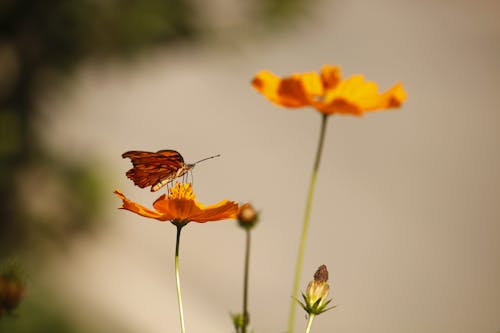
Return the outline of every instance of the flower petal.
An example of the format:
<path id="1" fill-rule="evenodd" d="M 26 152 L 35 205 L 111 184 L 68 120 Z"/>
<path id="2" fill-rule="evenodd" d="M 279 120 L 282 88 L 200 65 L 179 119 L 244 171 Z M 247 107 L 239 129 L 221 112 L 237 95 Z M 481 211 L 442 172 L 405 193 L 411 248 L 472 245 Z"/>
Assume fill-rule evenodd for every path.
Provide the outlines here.
<path id="1" fill-rule="evenodd" d="M 300 77 L 292 77 L 281 79 L 269 71 L 260 71 L 252 81 L 253 87 L 273 103 L 283 106 L 296 108 L 306 106 L 310 104 L 306 94 Z"/>
<path id="2" fill-rule="evenodd" d="M 402 83 L 398 82 L 386 92 L 383 94 L 387 101 L 387 108 L 395 108 L 400 107 L 407 97 L 407 94 L 402 85 Z"/>
<path id="3" fill-rule="evenodd" d="M 384 93 L 380 94 L 376 83 L 370 81 L 366 81 L 362 75 L 355 75 L 339 84 L 334 90 L 328 90 L 323 104 L 316 107 L 327 114 L 335 113 L 344 114 L 362 115 L 366 111 L 371 111 L 399 107 L 406 98 L 406 94 L 400 82 Z"/>
<path id="4" fill-rule="evenodd" d="M 227 219 L 231 219 L 236 218 L 239 211 L 238 203 L 232 201 L 224 200 L 216 204 L 206 207 L 202 208 L 200 212 L 191 216 L 191 221 L 202 223 L 210 221 L 215 221 Z"/>
<path id="5" fill-rule="evenodd" d="M 123 203 L 121 208 L 119 209 L 123 209 L 128 210 L 137 214 L 145 217 L 154 218 L 163 221 L 169 220 L 166 218 L 160 213 L 149 209 L 126 198 L 120 190 L 116 189 L 114 192 L 117 196 L 121 198 Z"/>
<path id="6" fill-rule="evenodd" d="M 324 65 L 321 70 L 321 78 L 324 88 L 328 90 L 328 89 L 332 89 L 334 88 L 340 83 L 341 79 L 341 72 L 340 67 L 328 65 Z"/>
<path id="7" fill-rule="evenodd" d="M 153 204 L 154 208 L 160 212 L 170 220 L 191 220 L 191 216 L 194 215 L 199 214 L 201 210 L 200 209 L 197 204 L 194 200 L 185 199 L 181 198 L 169 199 L 166 195 L 156 200 Z"/>
<path id="8" fill-rule="evenodd" d="M 317 73 L 313 72 L 307 72 L 309 73 L 294 74 L 292 77 L 299 81 L 300 81 L 303 91 L 309 103 L 314 100 L 323 95 L 325 90 L 323 84 L 322 79 Z"/>

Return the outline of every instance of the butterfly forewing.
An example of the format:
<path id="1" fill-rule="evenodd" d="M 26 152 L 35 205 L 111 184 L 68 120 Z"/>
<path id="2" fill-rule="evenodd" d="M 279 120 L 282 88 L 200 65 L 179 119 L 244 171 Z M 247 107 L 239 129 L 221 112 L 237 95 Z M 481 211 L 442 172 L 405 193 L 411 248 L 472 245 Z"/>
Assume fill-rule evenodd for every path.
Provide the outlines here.
<path id="1" fill-rule="evenodd" d="M 134 182 L 134 184 L 142 188 L 151 186 L 151 191 L 156 191 L 166 184 L 170 182 L 176 178 L 181 176 L 189 170 L 184 162 L 183 157 L 176 150 L 161 150 L 157 152 L 135 151 L 129 151 L 122 154 L 122 158 L 130 158 L 134 167 L 127 171 L 126 176 Z"/>

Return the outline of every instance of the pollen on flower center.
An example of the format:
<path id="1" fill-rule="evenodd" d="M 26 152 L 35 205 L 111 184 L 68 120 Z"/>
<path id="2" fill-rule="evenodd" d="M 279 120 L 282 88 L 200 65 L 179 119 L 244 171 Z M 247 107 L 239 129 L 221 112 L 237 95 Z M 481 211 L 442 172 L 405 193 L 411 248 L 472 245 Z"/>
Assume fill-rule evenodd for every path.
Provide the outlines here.
<path id="1" fill-rule="evenodd" d="M 195 198 L 192 187 L 190 183 L 176 183 L 175 186 L 170 188 L 170 192 L 168 196 L 168 199 L 179 199 L 194 200 Z"/>

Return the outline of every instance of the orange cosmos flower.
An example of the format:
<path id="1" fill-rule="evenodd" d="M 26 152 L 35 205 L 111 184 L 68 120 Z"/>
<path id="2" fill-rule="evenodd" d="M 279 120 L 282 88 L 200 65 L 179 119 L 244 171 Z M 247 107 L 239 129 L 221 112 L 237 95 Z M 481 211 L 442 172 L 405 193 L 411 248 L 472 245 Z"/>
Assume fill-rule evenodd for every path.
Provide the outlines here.
<path id="1" fill-rule="evenodd" d="M 340 67 L 325 65 L 319 74 L 315 72 L 303 73 L 296 73 L 289 77 L 281 78 L 268 71 L 260 71 L 252 81 L 253 87 L 272 102 L 278 105 L 293 108 L 312 106 L 325 115 L 336 114 L 348 114 L 360 116 L 365 112 L 399 107 L 407 96 L 402 84 L 398 83 L 385 92 L 379 94 L 377 83 L 365 80 L 363 75 L 355 75 L 345 80 L 341 78 Z"/>
<path id="2" fill-rule="evenodd" d="M 157 199 L 153 204 L 154 210 L 149 209 L 126 198 L 121 191 L 115 189 L 114 193 L 122 199 L 123 203 L 121 209 L 125 209 L 145 217 L 152 218 L 162 221 L 170 221 L 176 225 L 184 225 L 191 221 L 201 223 L 233 218 L 237 216 L 239 209 L 238 204 L 232 201 L 224 200 L 214 205 L 206 207 L 197 201 L 196 202 L 191 183 L 176 183 L 174 187 L 170 188 L 169 195 L 164 194 Z"/>

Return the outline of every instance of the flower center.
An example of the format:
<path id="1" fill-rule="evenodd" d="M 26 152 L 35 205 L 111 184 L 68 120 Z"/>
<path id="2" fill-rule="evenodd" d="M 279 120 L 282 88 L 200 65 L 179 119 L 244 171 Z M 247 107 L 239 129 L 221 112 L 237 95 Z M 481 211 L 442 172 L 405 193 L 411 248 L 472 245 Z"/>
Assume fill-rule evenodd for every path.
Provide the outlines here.
<path id="1" fill-rule="evenodd" d="M 176 183 L 174 187 L 170 188 L 170 192 L 168 196 L 169 199 L 179 199 L 194 200 L 195 198 L 192 187 L 190 183 Z"/>

